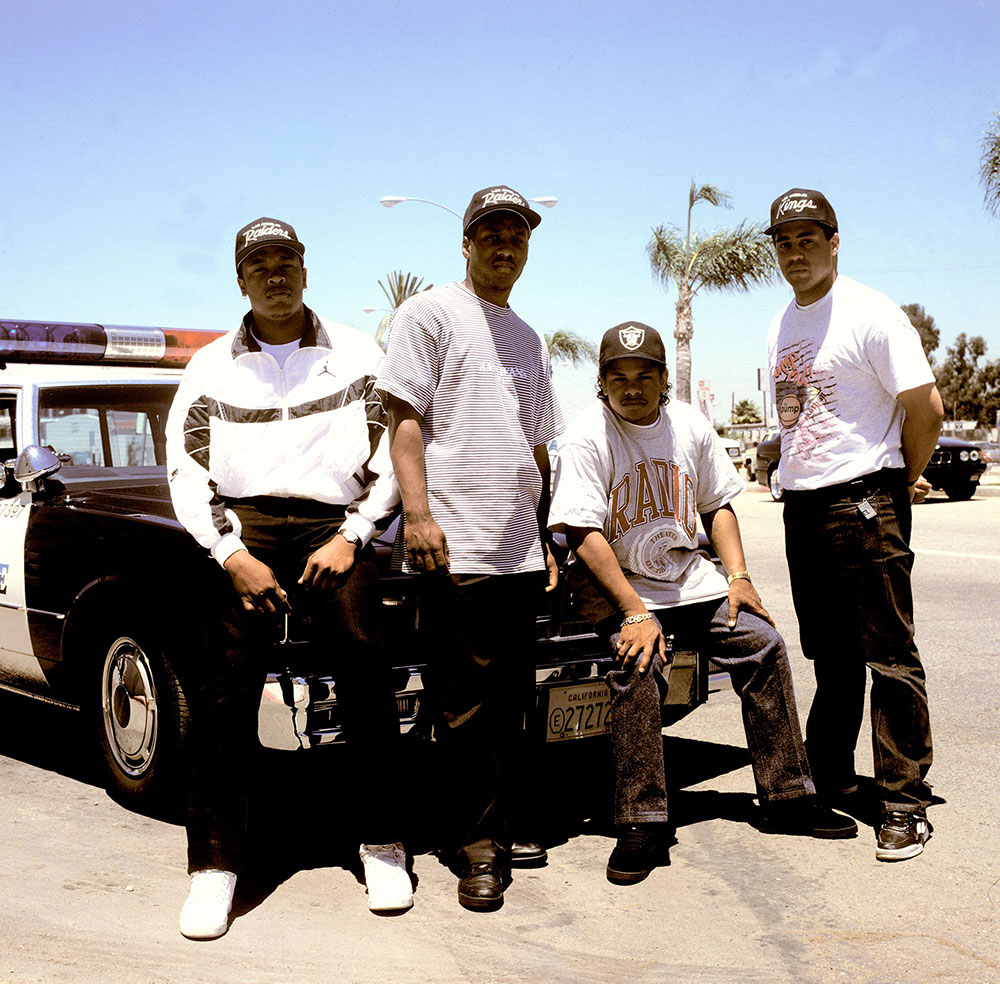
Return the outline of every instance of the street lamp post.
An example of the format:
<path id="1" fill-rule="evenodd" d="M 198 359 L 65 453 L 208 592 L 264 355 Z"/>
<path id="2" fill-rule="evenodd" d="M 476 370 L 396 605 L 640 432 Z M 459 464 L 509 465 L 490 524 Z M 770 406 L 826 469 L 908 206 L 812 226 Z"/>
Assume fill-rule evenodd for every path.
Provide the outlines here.
<path id="1" fill-rule="evenodd" d="M 406 196 L 383 196 L 379 201 L 384 207 L 389 208 L 406 201 L 415 201 L 430 204 L 443 209 L 454 215 L 461 220 L 462 216 L 458 212 L 443 204 L 428 199 Z M 559 200 L 554 196 L 541 196 L 529 199 L 533 203 L 549 208 L 553 208 Z"/>

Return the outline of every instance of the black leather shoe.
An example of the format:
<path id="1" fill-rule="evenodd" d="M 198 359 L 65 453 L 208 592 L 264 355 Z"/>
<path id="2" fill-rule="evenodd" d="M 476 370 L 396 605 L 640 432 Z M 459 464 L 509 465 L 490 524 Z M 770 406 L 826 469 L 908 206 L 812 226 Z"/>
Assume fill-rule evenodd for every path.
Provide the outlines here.
<path id="1" fill-rule="evenodd" d="M 535 867 L 544 865 L 547 861 L 547 851 L 542 845 L 536 842 L 527 840 L 517 840 L 512 843 L 509 854 L 510 864 L 515 867 Z"/>
<path id="2" fill-rule="evenodd" d="M 659 831 L 654 828 L 661 825 L 621 826 L 616 845 L 609 858 L 606 873 L 608 881 L 617 884 L 635 884 L 645 879 L 655 867 L 664 862 L 664 842 Z"/>
<path id="3" fill-rule="evenodd" d="M 759 830 L 766 833 L 805 836 L 827 839 L 851 838 L 858 834 L 857 824 L 851 817 L 840 814 L 824 806 L 816 799 L 810 797 L 802 800 L 793 800 L 768 804 L 756 825 Z"/>
<path id="4" fill-rule="evenodd" d="M 488 911 L 498 909 L 503 905 L 504 875 L 498 860 L 466 864 L 458 884 L 458 895 L 460 904 L 467 909 L 478 911 Z"/>

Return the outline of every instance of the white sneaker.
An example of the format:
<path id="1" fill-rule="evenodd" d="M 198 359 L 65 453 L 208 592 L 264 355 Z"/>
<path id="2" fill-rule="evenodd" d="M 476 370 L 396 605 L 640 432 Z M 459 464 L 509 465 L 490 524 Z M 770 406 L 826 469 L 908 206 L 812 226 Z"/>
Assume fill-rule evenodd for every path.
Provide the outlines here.
<path id="1" fill-rule="evenodd" d="M 405 910 L 413 905 L 412 883 L 406 867 L 406 853 L 402 844 L 397 842 L 389 844 L 360 844 L 359 854 L 364 866 L 369 902 L 369 909 L 374 912 Z"/>
<path id="2" fill-rule="evenodd" d="M 192 939 L 213 939 L 224 935 L 228 928 L 228 916 L 231 909 L 237 876 L 229 871 L 217 869 L 205 869 L 192 873 L 189 894 L 181 910 L 179 922 L 180 932 L 186 937 Z"/>

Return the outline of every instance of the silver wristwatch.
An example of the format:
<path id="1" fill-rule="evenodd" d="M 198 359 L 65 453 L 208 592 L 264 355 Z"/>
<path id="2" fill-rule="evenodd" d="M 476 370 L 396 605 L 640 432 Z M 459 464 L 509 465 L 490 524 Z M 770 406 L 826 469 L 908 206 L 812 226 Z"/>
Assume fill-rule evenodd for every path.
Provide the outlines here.
<path id="1" fill-rule="evenodd" d="M 358 548 L 360 548 L 362 544 L 361 538 L 353 531 L 345 529 L 340 529 L 336 534 L 341 536 L 349 543 Z"/>

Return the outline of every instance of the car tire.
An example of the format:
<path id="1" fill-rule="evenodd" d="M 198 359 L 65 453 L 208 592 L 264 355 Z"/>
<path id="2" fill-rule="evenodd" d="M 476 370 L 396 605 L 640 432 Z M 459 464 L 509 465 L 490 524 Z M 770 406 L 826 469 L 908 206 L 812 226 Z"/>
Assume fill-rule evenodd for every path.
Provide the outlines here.
<path id="1" fill-rule="evenodd" d="M 768 486 L 773 500 L 777 502 L 783 501 L 784 491 L 778 481 L 777 472 L 777 467 L 773 466 L 768 473 Z"/>
<path id="2" fill-rule="evenodd" d="M 185 694 L 158 635 L 148 628 L 122 623 L 114 630 L 103 633 L 94 653 L 93 663 L 95 680 L 92 709 L 102 755 L 103 769 L 110 795 L 129 806 L 178 813 L 186 801 L 190 714 Z"/>
<path id="3" fill-rule="evenodd" d="M 954 483 L 945 488 L 946 495 L 950 500 L 959 501 L 963 501 L 971 499 L 975 493 L 978 487 L 978 482 L 966 481 L 968 482 Z"/>

